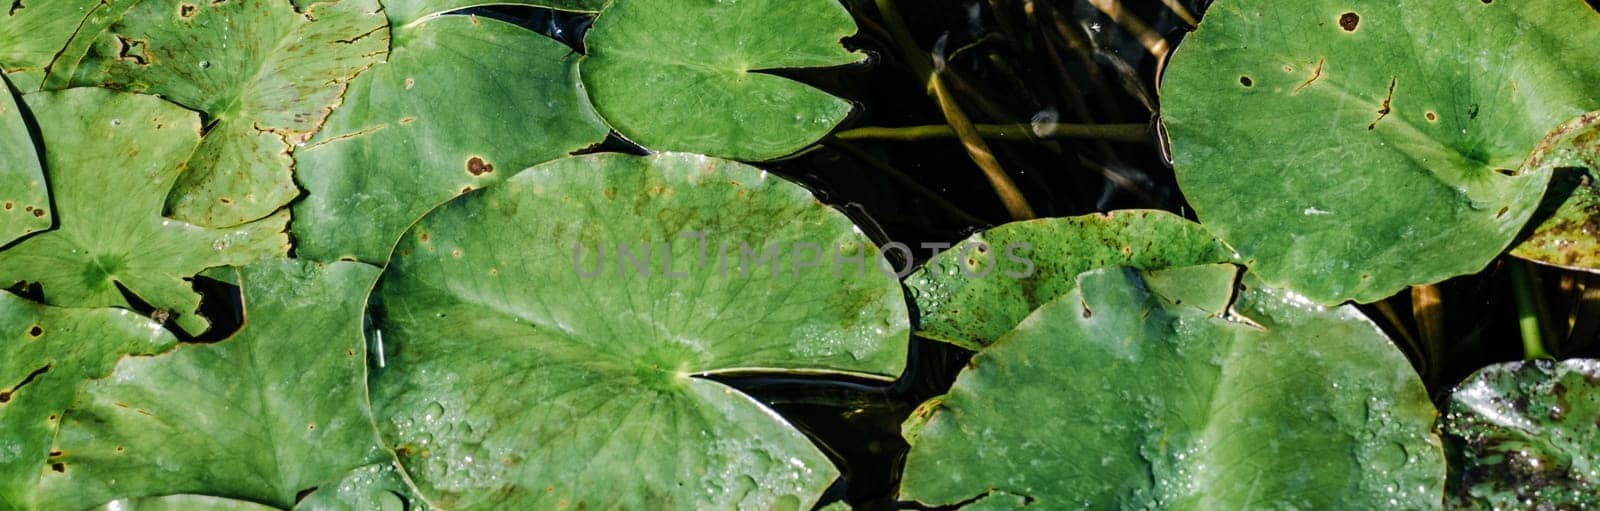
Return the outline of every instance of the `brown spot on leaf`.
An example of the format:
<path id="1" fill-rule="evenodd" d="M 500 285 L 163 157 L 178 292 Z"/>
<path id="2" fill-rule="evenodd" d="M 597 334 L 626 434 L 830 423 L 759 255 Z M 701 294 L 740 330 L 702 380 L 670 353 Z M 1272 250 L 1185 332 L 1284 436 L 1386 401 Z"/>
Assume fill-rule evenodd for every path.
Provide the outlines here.
<path id="1" fill-rule="evenodd" d="M 1378 111 L 1379 116 L 1368 125 L 1368 130 L 1374 130 L 1379 121 L 1383 120 L 1391 111 L 1391 104 L 1396 84 L 1396 80 L 1393 76 L 1389 85 L 1387 94 Z"/>
<path id="2" fill-rule="evenodd" d="M 413 88 L 415 84 L 415 80 L 412 78 L 406 78 L 404 81 L 404 89 L 409 90 Z"/>
<path id="3" fill-rule="evenodd" d="M 1298 86 L 1292 91 L 1291 95 L 1296 95 L 1305 88 L 1309 86 L 1313 83 L 1322 78 L 1326 59 L 1325 57 L 1321 57 L 1315 67 L 1311 72 L 1311 76 L 1304 82 Z"/>
<path id="4" fill-rule="evenodd" d="M 416 117 L 412 116 L 408 116 L 400 119 L 398 123 L 402 125 L 409 125 L 415 122 Z"/>
<path id="5" fill-rule="evenodd" d="M 494 166 L 486 161 L 482 158 L 477 156 L 472 156 L 466 163 L 466 168 L 468 173 L 474 176 L 479 176 L 493 172 Z"/>
<path id="6" fill-rule="evenodd" d="M 60 462 L 56 462 L 51 464 L 51 469 L 58 473 L 65 473 L 65 464 Z"/>
<path id="7" fill-rule="evenodd" d="M 1345 12 L 1340 17 L 1338 24 L 1344 30 L 1348 32 L 1352 32 L 1356 30 L 1359 24 L 1360 18 L 1358 14 L 1354 12 Z"/>
<path id="8" fill-rule="evenodd" d="M 10 201 L 6 201 L 3 205 L 4 210 L 9 210 L 7 211 L 14 209 L 14 203 Z"/>
<path id="9" fill-rule="evenodd" d="M 28 335 L 36 338 L 42 336 L 43 330 L 40 325 L 34 325 L 29 329 Z"/>
<path id="10" fill-rule="evenodd" d="M 183 3 L 179 5 L 179 17 L 186 20 L 192 18 L 195 14 L 197 8 L 194 4 Z"/>
<path id="11" fill-rule="evenodd" d="M 1239 81 L 1243 87 L 1253 87 L 1253 80 L 1248 76 L 1240 76 Z"/>
<path id="12" fill-rule="evenodd" d="M 233 200 L 227 197 L 223 197 L 218 199 L 220 203 L 225 205 L 229 205 L 233 204 Z"/>
<path id="13" fill-rule="evenodd" d="M 428 243 L 431 238 L 428 232 L 424 232 L 419 235 L 419 241 L 423 243 Z"/>
<path id="14" fill-rule="evenodd" d="M 149 53 L 148 41 L 142 39 L 130 38 L 119 34 L 115 36 L 118 43 L 118 60 L 129 60 L 140 66 L 150 65 L 151 57 Z"/>
<path id="15" fill-rule="evenodd" d="M 38 208 L 32 210 L 33 216 L 38 217 L 42 217 L 46 214 L 45 210 Z"/>
<path id="16" fill-rule="evenodd" d="M 114 450 L 115 452 L 120 454 L 121 453 L 125 452 L 125 447 L 123 446 L 116 446 Z"/>
<path id="17" fill-rule="evenodd" d="M 615 199 L 616 190 L 608 187 L 603 190 L 603 194 L 608 200 Z"/>
<path id="18" fill-rule="evenodd" d="M 11 392 L 7 391 L 0 391 L 0 404 L 8 403 L 11 399 Z"/>
<path id="19" fill-rule="evenodd" d="M 1432 122 L 1437 120 L 1437 116 L 1435 112 L 1429 111 L 1425 113 L 1425 117 L 1428 121 Z"/>
<path id="20" fill-rule="evenodd" d="M 25 7 L 22 2 L 22 0 L 13 0 L 8 12 L 8 16 L 14 16 L 17 11 Z"/>

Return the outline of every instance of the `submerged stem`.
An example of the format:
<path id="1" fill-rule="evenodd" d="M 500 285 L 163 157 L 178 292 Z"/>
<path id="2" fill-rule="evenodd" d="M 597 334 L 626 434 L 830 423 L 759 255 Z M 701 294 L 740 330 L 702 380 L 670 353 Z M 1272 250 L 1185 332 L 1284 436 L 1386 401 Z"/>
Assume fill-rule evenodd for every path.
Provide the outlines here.
<path id="1" fill-rule="evenodd" d="M 1519 260 L 1508 261 L 1511 284 L 1519 315 L 1519 323 L 1524 349 L 1524 358 L 1528 360 L 1537 359 L 1553 359 L 1543 348 L 1539 309 L 1528 267 L 1531 263 Z"/>
<path id="2" fill-rule="evenodd" d="M 1020 141 L 1055 138 L 1082 138 L 1124 142 L 1147 142 L 1152 136 L 1146 124 L 1111 124 L 1023 123 L 1019 124 L 975 124 L 974 128 L 982 137 L 990 139 Z M 845 130 L 834 135 L 842 140 L 876 139 L 902 141 L 917 141 L 942 138 L 953 138 L 957 136 L 956 131 L 948 125 L 925 125 L 904 127 L 864 127 Z"/>

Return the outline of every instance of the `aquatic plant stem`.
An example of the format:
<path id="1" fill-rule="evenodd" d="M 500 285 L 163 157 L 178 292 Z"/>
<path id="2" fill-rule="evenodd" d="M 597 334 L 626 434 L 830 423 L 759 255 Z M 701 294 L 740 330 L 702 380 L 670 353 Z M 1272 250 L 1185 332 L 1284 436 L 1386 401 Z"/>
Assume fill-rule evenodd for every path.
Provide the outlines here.
<path id="1" fill-rule="evenodd" d="M 1020 191 L 1004 170 L 970 119 L 950 95 L 938 69 L 934 67 L 931 57 L 917 47 L 906 24 L 900 14 L 894 0 L 874 0 L 878 10 L 898 49 L 915 74 L 927 83 L 926 91 L 939 106 L 944 116 L 972 160 L 984 174 L 1009 214 L 1016 220 L 1032 219 L 1037 216 Z"/>
<path id="2" fill-rule="evenodd" d="M 1152 136 L 1149 126 L 1142 124 L 1088 124 L 1041 123 L 1037 124 L 974 124 L 974 128 L 983 138 L 1003 140 L 1025 141 L 1043 138 L 1081 138 L 1125 142 L 1148 142 Z M 840 140 L 856 140 L 873 139 L 880 140 L 913 141 L 957 137 L 956 131 L 949 125 L 926 125 L 903 127 L 865 127 L 846 130 L 835 134 Z"/>
<path id="3" fill-rule="evenodd" d="M 1133 14 L 1123 9 L 1118 0 L 1089 0 L 1090 4 L 1107 16 L 1115 23 L 1128 33 L 1136 38 L 1157 61 L 1163 60 L 1170 49 L 1169 43 L 1144 21 Z"/>
<path id="4" fill-rule="evenodd" d="M 1537 299 L 1528 267 L 1531 263 L 1519 260 L 1508 261 L 1511 285 L 1519 316 L 1519 325 L 1524 348 L 1524 360 L 1540 359 L 1554 359 L 1543 348 L 1539 309 Z"/>
<path id="5" fill-rule="evenodd" d="M 1411 301 L 1413 316 L 1421 342 L 1422 356 L 1425 361 L 1423 365 L 1427 381 L 1435 381 L 1439 375 L 1435 373 L 1439 365 L 1432 362 L 1442 353 L 1446 337 L 1446 328 L 1441 294 L 1437 284 L 1411 286 Z"/>

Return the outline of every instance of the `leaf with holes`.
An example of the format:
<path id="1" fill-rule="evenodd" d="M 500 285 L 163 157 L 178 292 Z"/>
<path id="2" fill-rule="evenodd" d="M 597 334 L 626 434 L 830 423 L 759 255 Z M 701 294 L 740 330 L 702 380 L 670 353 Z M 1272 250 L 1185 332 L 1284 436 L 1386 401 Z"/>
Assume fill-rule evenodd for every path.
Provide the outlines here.
<path id="1" fill-rule="evenodd" d="M 36 92 L 45 81 L 46 75 L 60 51 L 87 20 L 91 12 L 106 8 L 102 0 L 12 0 L 0 3 L 0 67 L 12 85 L 24 92 Z"/>
<path id="2" fill-rule="evenodd" d="M 21 111 L 11 91 L 0 85 L 0 246 L 29 234 L 49 228 L 52 222 L 51 209 L 38 152 Z"/>
<path id="3" fill-rule="evenodd" d="M 228 229 L 208 229 L 161 217 L 162 202 L 179 173 L 183 162 L 199 142 L 199 119 L 194 113 L 155 97 L 89 88 L 33 93 L 23 98 L 39 122 L 46 168 L 56 209 L 57 229 L 33 235 L 0 252 L 0 283 L 38 283 L 48 304 L 79 307 L 151 307 L 158 318 L 170 318 L 184 331 L 195 335 L 206 329 L 207 321 L 195 313 L 200 299 L 186 280 L 198 272 L 214 266 L 239 265 L 262 259 L 282 256 L 287 252 L 286 213 Z"/>
<path id="4" fill-rule="evenodd" d="M 279 259 L 241 268 L 240 281 L 248 320 L 240 332 L 216 344 L 184 346 L 166 355 L 125 359 L 109 377 L 88 383 L 59 426 L 53 461 L 66 469 L 44 474 L 41 495 L 65 509 L 81 509 L 116 499 L 186 493 L 226 495 L 287 508 L 297 502 L 297 495 L 371 463 L 393 459 L 379 444 L 364 394 L 365 347 L 362 326 L 364 298 L 378 275 L 378 268 L 354 262 L 321 264 Z"/>
<path id="5" fill-rule="evenodd" d="M 976 234 L 942 252 L 904 280 L 921 312 L 918 335 L 947 342 L 976 351 L 994 342 L 1040 305 L 1066 293 L 1076 284 L 1072 277 L 1090 269 L 1124 266 L 1150 270 L 1229 261 L 1229 251 L 1201 226 L 1173 214 L 1154 210 L 1132 210 L 1072 217 L 1013 222 Z"/>
<path id="6" fill-rule="evenodd" d="M 1531 158 L 1529 163 L 1553 169 L 1554 177 L 1547 196 L 1535 218 L 1539 222 L 1524 240 L 1514 247 L 1511 255 L 1541 263 L 1576 270 L 1600 272 L 1600 180 L 1600 117 L 1600 112 L 1592 112 L 1564 125 L 1547 138 Z"/>
<path id="7" fill-rule="evenodd" d="M 856 30 L 850 14 L 835 0 L 743 0 L 736 2 L 616 2 L 601 13 L 584 42 L 589 52 L 582 64 L 585 84 L 599 112 L 621 135 L 650 149 L 692 152 L 744 160 L 765 160 L 791 154 L 825 136 L 850 113 L 851 103 L 804 84 L 763 71 L 845 65 L 861 61 L 864 55 L 844 49 L 839 41 Z"/>
<path id="8" fill-rule="evenodd" d="M 1499 364 L 1479 370 L 1453 390 L 1442 429 L 1458 442 L 1462 458 L 1459 480 L 1453 480 L 1452 507 L 1464 509 L 1580 509 L 1595 504 L 1595 496 L 1600 494 L 1600 360 L 1574 359 L 1557 362 L 1539 360 Z"/>
<path id="9" fill-rule="evenodd" d="M 37 304 L 4 291 L 0 294 L 0 360 L 0 445 L 0 509 L 35 509 L 40 502 L 37 488 L 42 472 L 51 473 L 52 444 L 62 413 L 88 379 L 107 375 L 123 355 L 144 355 L 168 350 L 177 340 L 160 325 L 129 311 L 110 309 L 68 309 Z"/>
<path id="10" fill-rule="evenodd" d="M 1548 168 L 1523 163 L 1553 128 L 1600 105 L 1600 17 L 1580 0 L 1454 1 L 1315 0 L 1291 6 L 1265 0 L 1218 0 L 1199 27 L 1175 53 L 1162 81 L 1163 112 L 1179 184 L 1204 225 L 1234 247 L 1264 281 L 1296 290 L 1317 303 L 1378 300 L 1406 287 L 1479 271 L 1506 248 L 1533 213 L 1551 176 Z"/>
<path id="11" fill-rule="evenodd" d="M 910 448 L 900 497 L 939 507 L 981 497 L 987 507 L 1171 509 L 1253 509 L 1267 504 L 1305 509 L 1436 509 L 1446 472 L 1438 438 L 1431 431 L 1436 414 L 1425 389 L 1403 354 L 1354 307 L 1322 308 L 1288 292 L 1247 284 L 1235 292 L 1236 266 L 1210 264 L 1142 274 L 1126 268 L 1092 270 L 1079 276 L 1077 289 L 1038 308 L 1009 333 L 973 358 L 947 395 L 923 403 L 903 427 Z"/>
<path id="12" fill-rule="evenodd" d="M 381 265 L 405 229 L 428 210 L 465 191 L 497 183 L 523 169 L 603 141 L 608 131 L 589 105 L 578 82 L 575 53 L 553 40 L 505 22 L 478 17 L 440 16 L 395 29 L 391 59 L 353 80 L 344 101 L 315 140 L 296 150 L 297 176 L 309 195 L 294 207 L 298 256 L 321 259 L 349 257 Z"/>
<path id="13" fill-rule="evenodd" d="M 701 156 L 669 153 L 648 157 L 605 154 L 563 159 L 528 170 L 499 185 L 453 200 L 423 218 L 400 242 L 375 294 L 375 327 L 384 351 L 368 382 L 380 429 L 423 495 L 440 508 L 552 509 L 559 508 L 810 509 L 838 472 L 805 436 L 759 402 L 707 376 L 754 372 L 833 372 L 890 380 L 905 367 L 908 322 L 903 293 L 876 248 L 844 215 L 820 203 L 804 188 L 741 164 Z"/>
<path id="14" fill-rule="evenodd" d="M 340 99 L 349 78 L 382 59 L 388 47 L 388 30 L 377 0 L 340 0 L 313 4 L 300 13 L 288 0 L 214 2 L 199 0 L 188 1 L 122 0 L 90 16 L 103 30 L 79 33 L 52 71 L 52 76 L 70 77 L 72 85 L 102 86 L 156 94 L 206 115 L 205 139 L 187 158 L 185 171 L 166 202 L 173 218 L 203 226 L 226 227 L 268 216 L 299 194 L 291 177 L 290 147 L 311 138 Z"/>

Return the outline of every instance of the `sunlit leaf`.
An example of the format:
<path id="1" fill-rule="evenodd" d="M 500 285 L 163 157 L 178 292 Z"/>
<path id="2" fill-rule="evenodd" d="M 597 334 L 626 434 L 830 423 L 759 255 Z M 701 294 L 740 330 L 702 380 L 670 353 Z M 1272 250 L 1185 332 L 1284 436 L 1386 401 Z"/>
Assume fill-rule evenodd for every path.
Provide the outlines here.
<path id="1" fill-rule="evenodd" d="M 11 90 L 0 85 L 0 246 L 31 233 L 49 228 L 53 221 L 37 147 Z"/>
<path id="2" fill-rule="evenodd" d="M 903 293 L 876 249 L 842 214 L 818 202 L 803 188 L 748 166 L 696 155 L 666 154 L 649 157 L 604 154 L 559 160 L 528 170 L 504 183 L 454 200 L 424 217 L 400 242 L 375 294 L 375 325 L 383 359 L 369 380 L 380 429 L 425 497 L 442 508 L 540 509 L 559 508 L 810 509 L 838 472 L 806 437 L 760 403 L 704 374 L 747 372 L 849 372 L 887 380 L 903 370 L 908 328 Z M 836 271 L 821 250 L 836 250 L 863 264 Z M 760 262 L 740 260 L 743 245 L 773 256 Z M 647 257 L 620 257 L 619 244 Z M 638 274 L 638 263 L 650 265 L 649 275 Z"/>
<path id="3" fill-rule="evenodd" d="M 1127 268 L 1093 270 L 1078 277 L 1078 288 L 1038 309 L 1011 332 L 973 358 L 948 394 L 920 406 L 903 428 L 911 446 L 900 496 L 938 507 L 981 497 L 986 508 L 1195 509 L 1423 509 L 1437 507 L 1446 474 L 1438 439 L 1431 433 L 1435 412 L 1419 377 L 1381 331 L 1352 307 L 1322 308 L 1290 293 L 1249 284 L 1233 295 L 1237 268 L 1227 264 L 1174 269 L 1142 275 Z"/>

